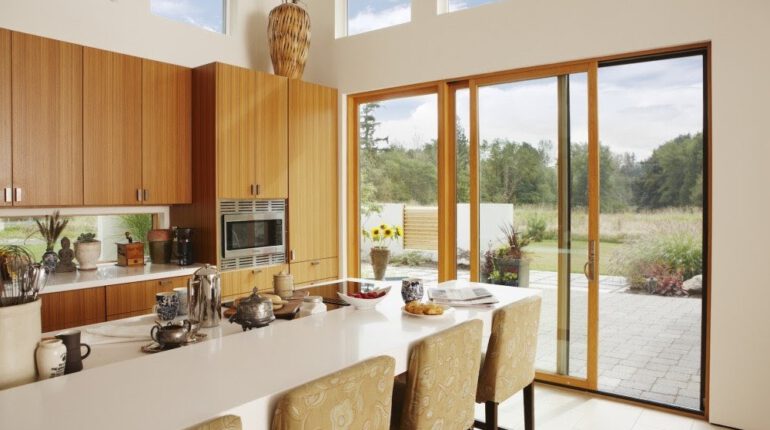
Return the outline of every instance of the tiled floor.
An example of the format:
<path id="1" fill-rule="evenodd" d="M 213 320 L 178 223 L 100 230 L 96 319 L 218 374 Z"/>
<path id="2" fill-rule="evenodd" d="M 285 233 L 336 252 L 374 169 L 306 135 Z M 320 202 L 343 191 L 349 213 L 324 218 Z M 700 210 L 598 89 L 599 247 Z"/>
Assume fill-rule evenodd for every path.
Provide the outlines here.
<path id="1" fill-rule="evenodd" d="M 537 384 L 535 390 L 535 427 L 539 430 L 693 430 L 724 429 L 720 427 L 711 425 L 704 421 L 634 405 L 595 397 L 578 391 L 563 389 L 542 384 Z M 523 430 L 523 404 L 521 392 L 499 406 L 499 425 L 512 430 Z M 484 405 L 477 405 L 476 412 L 477 419 L 484 420 Z"/>

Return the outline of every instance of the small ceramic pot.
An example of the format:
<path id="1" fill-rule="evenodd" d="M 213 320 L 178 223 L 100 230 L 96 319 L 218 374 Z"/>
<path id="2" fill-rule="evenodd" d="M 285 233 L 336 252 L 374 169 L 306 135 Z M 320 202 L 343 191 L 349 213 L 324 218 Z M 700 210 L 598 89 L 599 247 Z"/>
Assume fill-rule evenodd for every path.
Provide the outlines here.
<path id="1" fill-rule="evenodd" d="M 98 262 L 101 254 L 101 241 L 94 241 L 92 242 L 75 242 L 75 257 L 79 263 L 78 270 L 93 270 L 97 269 L 96 263 Z"/>
<path id="2" fill-rule="evenodd" d="M 413 278 L 408 279 L 404 279 L 402 282 L 401 296 L 405 303 L 422 300 L 424 294 L 423 283 L 422 279 Z"/>
<path id="3" fill-rule="evenodd" d="M 156 294 L 156 303 L 155 310 L 159 319 L 163 321 L 168 321 L 173 320 L 176 316 L 180 306 L 179 298 L 176 292 L 172 291 L 173 292 L 161 292 Z"/>
<path id="4" fill-rule="evenodd" d="M 67 353 L 67 348 L 60 339 L 54 338 L 43 338 L 38 344 L 35 355 L 39 379 L 47 379 L 63 375 L 65 372 Z"/>
<path id="5" fill-rule="evenodd" d="M 179 307 L 176 315 L 182 316 L 187 315 L 188 311 L 188 287 L 179 287 L 172 290 L 177 294 L 179 301 Z"/>
<path id="6" fill-rule="evenodd" d="M 56 266 L 58 262 L 58 256 L 56 252 L 52 251 L 46 251 L 42 256 L 42 264 L 44 268 L 45 268 L 47 272 L 52 273 L 55 271 Z"/>

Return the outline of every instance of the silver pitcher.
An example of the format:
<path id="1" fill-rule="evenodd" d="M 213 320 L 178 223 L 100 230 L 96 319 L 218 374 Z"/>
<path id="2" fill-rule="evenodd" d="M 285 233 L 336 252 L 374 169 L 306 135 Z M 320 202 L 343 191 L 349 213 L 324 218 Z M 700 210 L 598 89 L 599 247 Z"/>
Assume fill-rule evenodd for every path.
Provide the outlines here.
<path id="1" fill-rule="evenodd" d="M 194 274 L 188 285 L 188 297 L 189 319 L 199 321 L 202 328 L 209 328 L 218 326 L 222 315 L 221 306 L 221 297 L 220 274 L 216 267 L 206 264 L 205 266 L 197 270 Z"/>

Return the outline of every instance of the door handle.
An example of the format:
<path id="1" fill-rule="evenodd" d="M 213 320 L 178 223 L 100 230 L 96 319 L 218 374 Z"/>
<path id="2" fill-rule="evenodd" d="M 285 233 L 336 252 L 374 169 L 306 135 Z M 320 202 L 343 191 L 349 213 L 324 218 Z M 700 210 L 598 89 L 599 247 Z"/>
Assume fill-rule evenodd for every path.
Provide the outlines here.
<path id="1" fill-rule="evenodd" d="M 256 191 L 255 186 L 256 185 L 252 184 L 250 186 L 250 193 L 252 196 L 256 195 Z"/>
<path id="2" fill-rule="evenodd" d="M 257 195 L 257 197 L 260 193 L 260 185 L 258 184 L 255 185 L 255 191 L 256 189 L 255 195 Z"/>
<path id="3" fill-rule="evenodd" d="M 143 192 L 143 201 L 145 201 L 149 200 L 149 193 L 147 189 L 144 189 Z"/>
<path id="4" fill-rule="evenodd" d="M 589 281 L 593 281 L 595 273 L 595 262 L 596 264 L 595 258 L 596 254 L 595 249 L 595 240 L 590 240 L 588 246 L 589 247 L 588 252 L 588 260 L 584 266 L 584 274 Z"/>
<path id="5" fill-rule="evenodd" d="M 23 195 L 22 188 L 15 188 L 15 201 L 17 202 L 21 202 L 23 197 Z"/>
<path id="6" fill-rule="evenodd" d="M 142 191 L 141 189 L 137 189 L 136 192 L 136 200 L 139 202 L 143 201 L 142 200 Z"/>
<path id="7" fill-rule="evenodd" d="M 294 250 L 291 250 L 290 253 L 290 261 L 294 261 L 295 259 L 295 254 Z"/>
<path id="8" fill-rule="evenodd" d="M 4 187 L 4 201 L 7 203 L 11 203 L 13 199 L 12 194 L 12 190 L 10 187 L 6 187 L 5 189 Z"/>
<path id="9" fill-rule="evenodd" d="M 314 266 L 320 265 L 320 261 L 315 261 L 311 262 L 311 265 Z"/>

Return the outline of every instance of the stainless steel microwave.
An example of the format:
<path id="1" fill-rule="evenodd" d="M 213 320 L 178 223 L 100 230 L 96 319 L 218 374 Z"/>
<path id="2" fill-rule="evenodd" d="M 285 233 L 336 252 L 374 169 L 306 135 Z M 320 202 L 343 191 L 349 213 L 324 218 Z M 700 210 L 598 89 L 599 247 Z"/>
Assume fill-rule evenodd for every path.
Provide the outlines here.
<path id="1" fill-rule="evenodd" d="M 285 253 L 285 225 L 284 212 L 275 212 L 259 212 L 222 215 L 222 257 L 226 258 Z"/>

